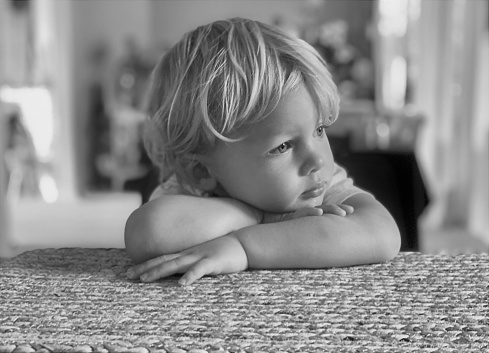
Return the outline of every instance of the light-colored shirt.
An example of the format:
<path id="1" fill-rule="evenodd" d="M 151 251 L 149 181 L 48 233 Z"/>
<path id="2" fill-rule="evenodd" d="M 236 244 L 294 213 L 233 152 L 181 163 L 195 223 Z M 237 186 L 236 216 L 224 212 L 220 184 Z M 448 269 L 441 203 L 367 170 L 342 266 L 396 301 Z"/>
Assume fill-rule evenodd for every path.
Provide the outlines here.
<path id="1" fill-rule="evenodd" d="M 360 193 L 366 193 L 365 191 L 355 186 L 352 179 L 348 177 L 345 169 L 335 164 L 333 176 L 331 184 L 326 192 L 323 200 L 323 204 L 340 204 L 350 197 Z M 181 185 L 178 181 L 176 175 L 172 175 L 169 179 L 155 189 L 150 198 L 152 200 L 165 195 L 187 195 L 203 197 L 210 197 L 211 194 L 202 190 L 194 189 L 187 185 Z"/>

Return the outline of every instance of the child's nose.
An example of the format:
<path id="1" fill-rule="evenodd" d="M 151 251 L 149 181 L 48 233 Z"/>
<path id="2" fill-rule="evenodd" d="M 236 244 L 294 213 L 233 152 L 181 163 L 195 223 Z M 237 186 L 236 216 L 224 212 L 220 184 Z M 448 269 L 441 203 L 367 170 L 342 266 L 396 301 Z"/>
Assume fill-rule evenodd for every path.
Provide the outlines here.
<path id="1" fill-rule="evenodd" d="M 309 150 L 304 161 L 303 168 L 303 174 L 306 175 L 319 171 L 325 164 L 325 159 L 323 155 L 318 151 L 314 149 L 310 149 L 312 150 Z"/>

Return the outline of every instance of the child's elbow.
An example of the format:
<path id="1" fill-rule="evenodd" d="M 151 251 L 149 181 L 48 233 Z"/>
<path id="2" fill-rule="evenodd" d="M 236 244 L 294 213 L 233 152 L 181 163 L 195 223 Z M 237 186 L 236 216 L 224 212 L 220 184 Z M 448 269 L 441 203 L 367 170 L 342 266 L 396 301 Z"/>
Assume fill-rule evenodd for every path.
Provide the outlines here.
<path id="1" fill-rule="evenodd" d="M 150 246 L 148 236 L 148 232 L 145 220 L 145 215 L 139 208 L 131 214 L 126 222 L 124 234 L 126 254 L 136 263 L 140 263 L 151 257 L 149 253 L 150 251 Z"/>
<path id="2" fill-rule="evenodd" d="M 401 238 L 399 229 L 396 223 L 393 219 L 389 219 L 382 227 L 381 231 L 383 235 L 382 248 L 381 254 L 382 262 L 386 262 L 391 260 L 396 257 L 399 253 L 401 246 Z"/>

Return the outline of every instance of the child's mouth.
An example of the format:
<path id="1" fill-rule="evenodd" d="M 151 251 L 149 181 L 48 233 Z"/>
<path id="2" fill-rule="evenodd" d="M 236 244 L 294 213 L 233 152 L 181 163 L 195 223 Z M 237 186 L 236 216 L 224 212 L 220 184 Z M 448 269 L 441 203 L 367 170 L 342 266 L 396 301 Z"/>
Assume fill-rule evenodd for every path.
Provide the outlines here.
<path id="1" fill-rule="evenodd" d="M 313 187 L 309 189 L 302 193 L 302 197 L 308 199 L 314 198 L 318 197 L 322 195 L 324 191 L 324 187 L 325 183 L 324 182 L 320 182 L 313 185 Z"/>

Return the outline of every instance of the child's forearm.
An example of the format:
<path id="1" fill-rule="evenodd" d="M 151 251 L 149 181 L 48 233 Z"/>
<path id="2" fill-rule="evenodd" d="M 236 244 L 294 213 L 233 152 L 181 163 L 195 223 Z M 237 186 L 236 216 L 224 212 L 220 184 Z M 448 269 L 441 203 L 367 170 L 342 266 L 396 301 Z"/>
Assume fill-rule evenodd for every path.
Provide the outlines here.
<path id="1" fill-rule="evenodd" d="M 389 260 L 398 253 L 400 245 L 399 231 L 394 221 L 388 212 L 374 199 L 367 195 L 359 195 L 351 198 L 344 203 L 354 206 L 355 211 L 346 217 L 342 217 L 328 214 L 321 216 L 305 217 L 283 222 L 253 226 L 241 229 L 233 233 L 240 241 L 247 255 L 249 269 L 297 268 L 322 268 L 346 266 L 380 262 Z"/>
<path id="2" fill-rule="evenodd" d="M 259 223 L 262 217 L 262 213 L 237 200 L 225 198 L 204 198 L 180 195 L 168 195 L 152 201 L 142 206 L 131 214 L 126 224 L 125 231 L 126 252 L 134 261 L 139 262 L 161 255 L 175 253 L 227 234 L 238 229 Z"/>

